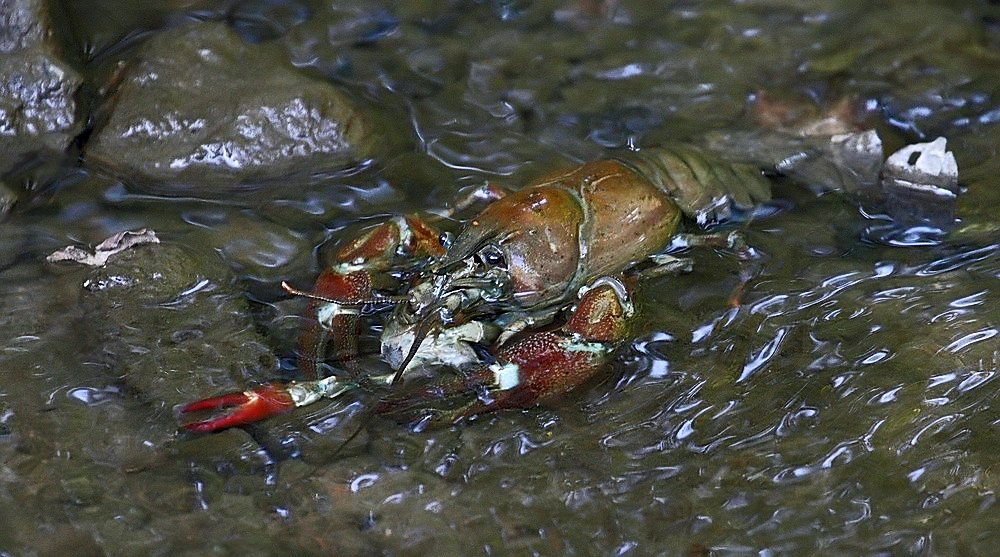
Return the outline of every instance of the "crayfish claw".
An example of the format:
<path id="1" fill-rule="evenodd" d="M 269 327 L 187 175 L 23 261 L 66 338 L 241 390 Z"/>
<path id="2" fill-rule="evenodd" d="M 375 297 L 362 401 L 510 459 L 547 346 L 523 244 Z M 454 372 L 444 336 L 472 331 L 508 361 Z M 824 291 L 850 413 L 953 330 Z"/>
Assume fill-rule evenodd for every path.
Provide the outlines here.
<path id="1" fill-rule="evenodd" d="M 197 401 L 183 406 L 178 412 L 183 415 L 198 412 L 232 408 L 232 410 L 217 416 L 183 424 L 183 428 L 193 432 L 207 433 L 257 422 L 276 415 L 288 412 L 296 407 L 295 402 L 284 385 L 278 384 L 271 384 L 256 389 L 226 394 Z"/>
<path id="2" fill-rule="evenodd" d="M 246 403 L 249 399 L 247 392 L 235 392 L 204 399 L 190 403 L 180 408 L 179 414 L 187 414 L 196 412 L 213 410 L 241 405 Z"/>

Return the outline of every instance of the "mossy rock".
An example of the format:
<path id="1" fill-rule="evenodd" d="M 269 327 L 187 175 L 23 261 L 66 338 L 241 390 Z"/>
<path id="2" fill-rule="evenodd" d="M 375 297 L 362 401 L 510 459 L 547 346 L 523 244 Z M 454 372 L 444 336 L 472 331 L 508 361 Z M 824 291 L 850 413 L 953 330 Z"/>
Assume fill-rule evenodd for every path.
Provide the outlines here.
<path id="1" fill-rule="evenodd" d="M 199 23 L 166 30 L 147 41 L 129 63 L 110 101 L 114 105 L 106 124 L 98 130 L 86 149 L 88 160 L 108 167 L 131 184 L 155 185 L 161 189 L 205 191 L 215 186 L 227 188 L 247 182 L 347 166 L 377 155 L 386 145 L 381 130 L 381 117 L 374 111 L 364 109 L 361 102 L 333 84 L 307 76 L 291 67 L 282 48 L 275 43 L 246 44 L 226 24 Z"/>

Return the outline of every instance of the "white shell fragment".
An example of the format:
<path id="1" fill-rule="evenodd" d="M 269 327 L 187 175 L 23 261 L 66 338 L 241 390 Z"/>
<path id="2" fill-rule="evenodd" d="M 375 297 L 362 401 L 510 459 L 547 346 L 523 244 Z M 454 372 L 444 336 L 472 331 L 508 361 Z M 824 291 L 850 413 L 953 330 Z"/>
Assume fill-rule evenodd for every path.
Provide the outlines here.
<path id="1" fill-rule="evenodd" d="M 68 246 L 49 255 L 46 259 L 49 263 L 68 261 L 96 267 L 103 266 L 110 258 L 119 253 L 135 246 L 147 244 L 156 244 L 160 242 L 152 229 L 144 229 L 122 231 L 106 239 L 96 246 L 93 253 L 76 246 Z"/>
<path id="2" fill-rule="evenodd" d="M 955 197 L 958 192 L 958 167 L 953 153 L 947 150 L 946 139 L 941 136 L 931 142 L 907 145 L 894 153 L 887 159 L 883 168 L 883 186 L 887 188 L 907 188 L 935 194 L 944 197 Z"/>

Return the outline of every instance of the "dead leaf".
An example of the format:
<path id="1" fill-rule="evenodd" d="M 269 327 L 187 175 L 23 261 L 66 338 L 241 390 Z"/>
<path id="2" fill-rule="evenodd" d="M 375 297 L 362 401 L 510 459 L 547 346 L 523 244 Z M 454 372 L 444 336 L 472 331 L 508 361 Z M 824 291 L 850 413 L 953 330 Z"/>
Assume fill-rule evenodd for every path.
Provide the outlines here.
<path id="1" fill-rule="evenodd" d="M 68 246 L 49 255 L 46 260 L 51 263 L 69 261 L 91 266 L 99 267 L 104 265 L 110 258 L 119 253 L 135 246 L 147 244 L 158 244 L 159 240 L 153 230 L 145 228 L 133 231 L 129 230 L 120 232 L 102 241 L 95 249 L 93 253 L 76 246 Z"/>

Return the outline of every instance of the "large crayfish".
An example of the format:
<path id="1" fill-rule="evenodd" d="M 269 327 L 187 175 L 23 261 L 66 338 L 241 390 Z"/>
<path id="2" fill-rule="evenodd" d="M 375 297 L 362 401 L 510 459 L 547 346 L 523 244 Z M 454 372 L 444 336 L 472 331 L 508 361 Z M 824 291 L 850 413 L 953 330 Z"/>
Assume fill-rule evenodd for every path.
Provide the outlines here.
<path id="1" fill-rule="evenodd" d="M 677 236 L 683 214 L 703 222 L 738 208 L 748 208 L 769 198 L 769 184 L 756 166 L 728 163 L 707 163 L 702 153 L 694 148 L 672 147 L 629 152 L 621 157 L 591 162 L 543 178 L 486 206 L 453 240 L 414 216 L 398 217 L 367 230 L 336 252 L 335 263 L 321 274 L 309 294 L 285 286 L 290 293 L 311 297 L 308 314 L 317 324 L 305 332 L 300 343 L 300 368 L 311 380 L 267 386 L 195 402 L 181 409 L 185 413 L 234 407 L 229 413 L 186 424 L 187 429 L 205 432 L 250 423 L 369 383 L 397 384 L 404 372 L 448 366 L 458 373 L 438 372 L 430 382 L 414 389 L 394 389 L 371 405 L 376 413 L 410 412 L 440 399 L 460 400 L 441 416 L 450 420 L 493 409 L 528 406 L 554 398 L 590 380 L 608 359 L 616 344 L 626 338 L 628 321 L 633 312 L 625 273 L 639 266 L 677 267 L 679 261 L 668 256 L 649 261 Z M 396 372 L 371 377 L 354 370 L 316 379 L 317 364 L 329 357 L 347 363 L 356 353 L 361 308 L 395 305 L 382 335 L 383 357 Z M 560 327 L 537 329 L 556 322 L 567 309 L 571 314 Z"/>

